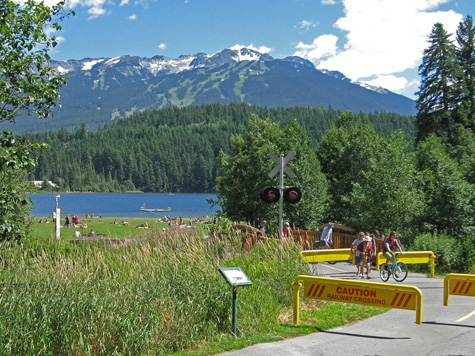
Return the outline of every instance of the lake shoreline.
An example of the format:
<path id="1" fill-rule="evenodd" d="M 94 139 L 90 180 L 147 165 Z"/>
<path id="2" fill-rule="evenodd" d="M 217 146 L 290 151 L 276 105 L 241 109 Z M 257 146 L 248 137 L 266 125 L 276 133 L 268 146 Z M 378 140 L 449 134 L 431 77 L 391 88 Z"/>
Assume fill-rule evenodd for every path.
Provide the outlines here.
<path id="1" fill-rule="evenodd" d="M 208 199 L 217 200 L 216 194 L 198 193 L 174 193 L 173 195 L 166 193 L 70 193 L 60 194 L 56 200 L 58 193 L 52 194 L 37 194 L 29 195 L 32 201 L 34 207 L 32 210 L 31 215 L 39 217 L 48 217 L 52 218 L 57 204 L 61 210 L 61 217 L 74 214 L 83 217 L 87 214 L 97 216 L 123 218 L 159 218 L 165 216 L 169 216 L 173 218 L 194 218 L 215 215 L 220 208 L 216 206 L 212 207 L 207 201 Z M 171 211 L 156 211 L 144 212 L 140 210 L 143 207 L 153 210 L 166 210 L 171 209 Z"/>

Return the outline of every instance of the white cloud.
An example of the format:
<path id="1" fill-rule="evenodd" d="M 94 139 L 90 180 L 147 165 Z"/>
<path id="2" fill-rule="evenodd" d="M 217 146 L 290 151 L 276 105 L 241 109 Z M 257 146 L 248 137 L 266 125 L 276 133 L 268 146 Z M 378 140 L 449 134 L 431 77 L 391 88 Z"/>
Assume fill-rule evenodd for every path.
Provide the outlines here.
<path id="1" fill-rule="evenodd" d="M 51 7 L 58 4 L 61 0 L 43 0 L 44 4 L 50 7 Z M 25 3 L 25 1 L 23 0 L 19 0 L 15 2 L 21 3 Z M 39 2 L 38 0 L 36 1 Z"/>
<path id="2" fill-rule="evenodd" d="M 381 75 L 383 76 L 378 76 L 374 79 L 370 80 L 364 80 L 360 82 L 375 86 L 382 87 L 391 91 L 397 93 L 410 97 L 412 97 L 418 89 L 420 84 L 419 80 L 409 80 L 405 77 L 392 75 Z"/>
<path id="3" fill-rule="evenodd" d="M 337 3 L 337 1 L 335 0 L 323 0 L 320 2 L 324 5 L 333 5 Z"/>
<path id="4" fill-rule="evenodd" d="M 58 44 L 60 44 L 66 41 L 65 37 L 61 36 L 57 36 L 55 37 Z"/>
<path id="5" fill-rule="evenodd" d="M 45 35 L 46 33 L 47 37 L 51 37 L 56 31 L 53 27 L 47 27 L 45 30 Z"/>
<path id="6" fill-rule="evenodd" d="M 417 68 L 420 62 L 423 51 L 427 46 L 427 39 L 435 22 L 441 22 L 449 33 L 454 33 L 463 16 L 452 11 L 434 11 L 439 6 L 450 0 L 342 0 L 345 14 L 333 25 L 338 29 L 346 33 L 346 40 L 342 46 L 337 46 L 337 38 L 333 35 L 322 35 L 318 37 L 310 44 L 300 42 L 296 47 L 295 55 L 310 59 L 319 69 L 338 70 L 353 80 L 360 80 L 369 79 L 370 83 L 386 83 L 393 88 L 402 88 L 411 84 L 408 80 L 403 84 L 402 75 L 395 75 L 406 70 Z M 321 2 L 329 5 L 332 1 L 324 0 Z"/>
<path id="7" fill-rule="evenodd" d="M 131 20 L 136 20 L 137 19 L 137 15 L 135 14 L 128 16 L 128 19 Z"/>
<path id="8" fill-rule="evenodd" d="M 59 44 L 63 42 L 65 42 L 65 38 L 62 36 L 56 36 L 57 31 L 52 27 L 49 26 L 45 28 L 45 33 L 48 38 L 55 36 L 56 42 Z"/>
<path id="9" fill-rule="evenodd" d="M 89 15 L 88 19 L 94 19 L 103 15 L 107 14 L 105 7 L 107 4 L 111 4 L 109 0 L 67 0 L 67 6 L 72 9 L 80 6 L 88 9 L 87 11 Z M 47 0 L 53 2 L 57 0 Z"/>
<path id="10" fill-rule="evenodd" d="M 234 50 L 238 50 L 242 48 L 247 48 L 258 52 L 263 54 L 271 52 L 273 49 L 270 48 L 265 46 L 257 47 L 256 47 L 252 44 L 246 46 L 239 44 L 237 44 L 230 48 L 230 49 Z"/>
<path id="11" fill-rule="evenodd" d="M 166 44 L 164 43 L 162 43 L 158 45 L 158 48 L 162 50 L 165 50 L 166 48 Z"/>
<path id="12" fill-rule="evenodd" d="M 403 77 L 399 77 L 392 75 L 384 75 L 376 78 L 376 79 L 364 81 L 362 82 L 370 85 L 383 87 L 390 90 L 390 91 L 399 92 L 408 86 L 408 82 L 407 78 Z"/>
<path id="13" fill-rule="evenodd" d="M 103 15 L 106 14 L 106 10 L 104 8 L 100 7 L 92 7 L 87 10 L 88 14 L 90 15 L 88 19 L 93 19 Z"/>
<path id="14" fill-rule="evenodd" d="M 311 28 L 316 26 L 313 22 L 305 20 L 301 20 L 296 26 L 293 27 L 298 27 L 304 30 L 304 31 L 308 31 Z"/>
<path id="15" fill-rule="evenodd" d="M 128 5 L 129 4 L 129 0 L 122 0 L 120 4 L 120 6 Z"/>
<path id="16" fill-rule="evenodd" d="M 307 45 L 300 41 L 296 48 L 299 49 L 294 55 L 306 58 L 314 62 L 322 59 L 326 57 L 333 56 L 337 53 L 337 45 L 338 37 L 331 35 L 322 35 L 315 39 L 311 44 Z"/>

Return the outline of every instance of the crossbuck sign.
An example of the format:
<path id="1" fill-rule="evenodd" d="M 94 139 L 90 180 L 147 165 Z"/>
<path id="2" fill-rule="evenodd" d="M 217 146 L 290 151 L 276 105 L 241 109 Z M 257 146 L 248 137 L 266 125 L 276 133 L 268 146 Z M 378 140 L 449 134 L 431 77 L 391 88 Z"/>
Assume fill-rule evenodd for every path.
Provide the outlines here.
<path id="1" fill-rule="evenodd" d="M 295 173 L 289 168 L 285 165 L 295 156 L 295 152 L 291 151 L 285 158 L 283 154 L 281 154 L 279 158 L 275 153 L 271 152 L 267 155 L 278 165 L 269 173 L 269 177 L 272 178 L 279 172 L 284 173 L 284 172 L 291 178 L 295 177 Z"/>

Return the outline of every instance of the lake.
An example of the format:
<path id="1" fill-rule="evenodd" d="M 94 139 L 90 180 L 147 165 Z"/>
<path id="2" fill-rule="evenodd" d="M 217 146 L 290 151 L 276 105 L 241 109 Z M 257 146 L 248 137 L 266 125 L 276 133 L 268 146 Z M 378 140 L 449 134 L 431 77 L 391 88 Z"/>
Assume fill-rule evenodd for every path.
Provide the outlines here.
<path id="1" fill-rule="evenodd" d="M 173 217 L 196 218 L 194 217 L 212 216 L 221 207 L 215 206 L 212 209 L 210 204 L 207 203 L 206 199 L 217 199 L 216 194 L 186 193 L 167 194 L 153 193 L 61 193 L 57 203 L 61 209 L 61 216 L 75 214 L 81 216 L 88 214 L 94 214 L 95 216 L 116 217 L 140 217 L 161 216 L 165 215 Z M 51 217 L 56 207 L 56 194 L 42 193 L 38 194 L 30 194 L 34 207 L 31 214 L 40 217 Z M 166 209 L 171 208 L 171 212 L 143 212 L 139 210 L 145 203 L 145 208 L 154 209 Z"/>

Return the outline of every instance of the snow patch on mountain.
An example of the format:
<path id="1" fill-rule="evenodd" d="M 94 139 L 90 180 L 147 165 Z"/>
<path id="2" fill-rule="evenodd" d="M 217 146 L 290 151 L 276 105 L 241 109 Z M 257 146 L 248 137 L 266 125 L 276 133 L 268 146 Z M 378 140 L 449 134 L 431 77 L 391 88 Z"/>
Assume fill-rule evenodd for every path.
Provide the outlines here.
<path id="1" fill-rule="evenodd" d="M 91 70 L 93 66 L 104 61 L 104 59 L 100 59 L 96 60 L 88 61 L 83 62 L 82 69 L 82 70 L 86 71 Z"/>
<path id="2" fill-rule="evenodd" d="M 338 71 L 332 71 L 326 70 L 322 69 L 324 70 L 319 70 L 323 73 L 331 76 L 335 78 L 340 80 L 349 82 L 353 84 L 358 85 L 366 89 L 383 94 L 389 93 L 390 91 L 382 87 L 378 86 L 371 85 L 367 83 L 358 81 L 351 80 L 351 79 L 347 77 L 342 73 Z"/>
<path id="3" fill-rule="evenodd" d="M 237 55 L 235 57 L 237 61 L 257 61 L 261 60 L 262 56 L 262 54 L 258 52 L 246 48 L 242 48 L 239 50 L 235 51 Z"/>
<path id="4" fill-rule="evenodd" d="M 55 69 L 57 69 L 61 75 L 63 75 L 69 72 L 69 70 L 65 68 L 61 67 L 63 66 L 59 66 Z"/>
<path id="5" fill-rule="evenodd" d="M 122 57 L 115 57 L 110 59 L 105 62 L 105 65 L 112 66 L 120 62 Z M 82 69 L 85 70 L 91 70 L 89 69 Z"/>
<path id="6" fill-rule="evenodd" d="M 357 84 L 367 89 L 383 94 L 385 94 L 389 92 L 390 91 L 382 87 L 378 86 L 371 85 L 367 83 L 361 82 L 354 82 L 354 84 Z"/>

